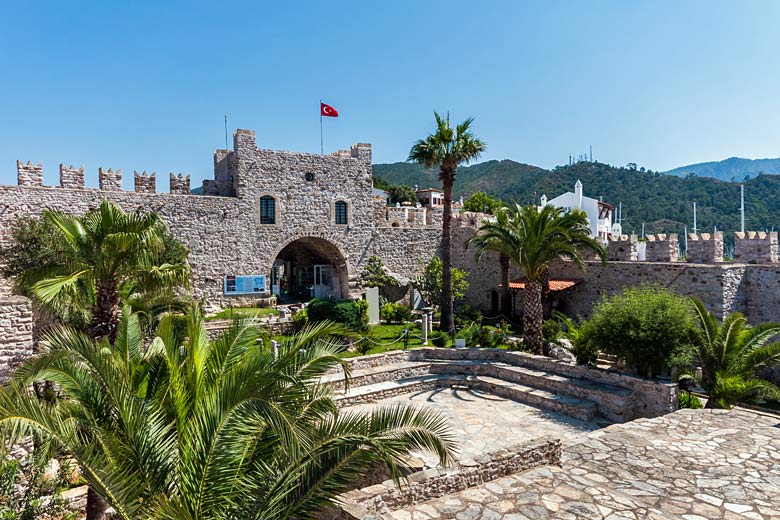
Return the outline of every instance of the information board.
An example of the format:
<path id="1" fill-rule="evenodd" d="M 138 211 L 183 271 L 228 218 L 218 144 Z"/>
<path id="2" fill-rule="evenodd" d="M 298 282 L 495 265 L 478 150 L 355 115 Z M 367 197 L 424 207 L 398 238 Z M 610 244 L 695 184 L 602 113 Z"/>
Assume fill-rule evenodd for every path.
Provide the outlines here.
<path id="1" fill-rule="evenodd" d="M 234 275 L 227 275 L 224 279 L 224 295 L 256 294 L 266 293 L 266 275 L 244 275 L 240 276 Z"/>

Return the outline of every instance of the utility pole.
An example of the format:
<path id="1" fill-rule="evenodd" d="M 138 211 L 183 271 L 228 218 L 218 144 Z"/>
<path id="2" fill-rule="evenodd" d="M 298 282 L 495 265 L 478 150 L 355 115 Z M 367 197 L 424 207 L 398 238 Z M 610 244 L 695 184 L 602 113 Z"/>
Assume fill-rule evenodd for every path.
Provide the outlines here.
<path id="1" fill-rule="evenodd" d="M 693 233 L 697 235 L 697 212 L 696 201 L 693 201 Z M 686 248 L 687 250 L 687 246 L 686 244 Z"/>
<path id="2" fill-rule="evenodd" d="M 745 231 L 745 214 L 744 193 L 744 184 L 740 186 L 741 190 L 741 232 L 744 233 Z"/>

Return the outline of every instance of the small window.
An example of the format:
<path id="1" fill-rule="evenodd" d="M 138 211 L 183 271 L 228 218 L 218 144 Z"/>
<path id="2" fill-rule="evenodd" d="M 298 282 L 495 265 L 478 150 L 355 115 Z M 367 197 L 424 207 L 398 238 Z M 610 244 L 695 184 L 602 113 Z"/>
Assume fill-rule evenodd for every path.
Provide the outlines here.
<path id="1" fill-rule="evenodd" d="M 260 199 L 260 224 L 275 224 L 275 199 L 270 196 L 262 196 Z"/>
<path id="2" fill-rule="evenodd" d="M 347 203 L 343 201 L 337 201 L 335 204 L 335 224 L 340 225 L 347 225 Z"/>
<path id="3" fill-rule="evenodd" d="M 314 174 L 310 172 L 309 172 L 305 174 L 305 180 L 309 182 L 313 182 L 315 178 Z"/>

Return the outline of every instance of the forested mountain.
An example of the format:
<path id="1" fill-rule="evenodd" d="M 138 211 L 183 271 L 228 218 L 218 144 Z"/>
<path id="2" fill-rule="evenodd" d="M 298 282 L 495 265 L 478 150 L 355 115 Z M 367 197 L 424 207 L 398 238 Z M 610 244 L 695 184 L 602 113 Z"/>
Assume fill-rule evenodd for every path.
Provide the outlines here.
<path id="1" fill-rule="evenodd" d="M 613 166 L 601 163 L 584 162 L 548 170 L 508 160 L 486 162 L 458 169 L 454 193 L 467 196 L 480 190 L 508 202 L 517 201 L 522 203 L 537 202 L 543 193 L 552 198 L 566 191 L 572 191 L 577 178 L 583 182 L 585 195 L 603 200 L 616 206 L 622 201 L 625 232 L 639 232 L 644 222 L 646 232 L 683 232 L 684 226 L 692 227 L 693 219 L 692 202 L 697 201 L 698 226 L 701 231 L 711 231 L 715 225 L 721 230 L 731 232 L 739 229 L 739 184 L 702 177 L 680 177 Z M 749 230 L 762 230 L 780 227 L 780 175 L 759 175 L 745 182 L 746 225 Z M 394 184 L 416 184 L 422 187 L 439 186 L 435 171 L 427 171 L 419 166 L 407 163 L 373 165 L 374 175 Z"/>
<path id="2" fill-rule="evenodd" d="M 780 159 L 749 159 L 733 157 L 721 161 L 717 161 L 693 164 L 676 168 L 663 173 L 679 176 L 691 176 L 691 174 L 701 177 L 709 177 L 719 179 L 724 181 L 741 182 L 747 178 L 751 178 L 763 173 L 766 174 L 780 174 Z"/>

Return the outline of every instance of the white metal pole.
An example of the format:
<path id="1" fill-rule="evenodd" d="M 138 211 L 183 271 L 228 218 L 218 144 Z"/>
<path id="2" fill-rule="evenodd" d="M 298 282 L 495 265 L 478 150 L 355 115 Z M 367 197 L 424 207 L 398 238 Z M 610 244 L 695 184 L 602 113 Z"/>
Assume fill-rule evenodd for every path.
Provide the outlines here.
<path id="1" fill-rule="evenodd" d="M 744 193 L 744 185 L 741 185 L 741 232 L 744 233 L 745 231 L 745 214 Z"/>
<path id="2" fill-rule="evenodd" d="M 693 233 L 696 234 L 697 232 L 697 212 L 696 201 L 694 201 L 693 204 Z"/>

